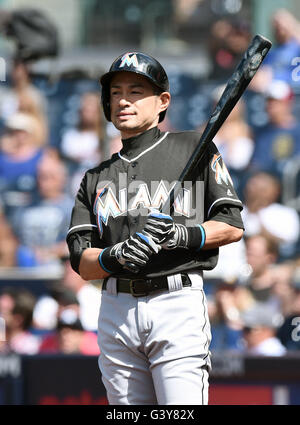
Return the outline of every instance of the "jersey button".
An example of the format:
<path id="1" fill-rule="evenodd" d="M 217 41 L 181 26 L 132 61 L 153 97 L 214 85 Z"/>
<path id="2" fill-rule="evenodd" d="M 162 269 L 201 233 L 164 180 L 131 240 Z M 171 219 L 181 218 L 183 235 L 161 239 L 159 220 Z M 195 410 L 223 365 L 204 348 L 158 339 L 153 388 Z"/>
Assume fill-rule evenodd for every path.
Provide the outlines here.
<path id="1" fill-rule="evenodd" d="M 134 161 L 131 165 L 134 169 L 137 165 L 138 164 L 137 161 Z"/>
<path id="2" fill-rule="evenodd" d="M 135 180 L 137 176 L 136 175 L 132 175 L 131 178 L 131 180 Z"/>

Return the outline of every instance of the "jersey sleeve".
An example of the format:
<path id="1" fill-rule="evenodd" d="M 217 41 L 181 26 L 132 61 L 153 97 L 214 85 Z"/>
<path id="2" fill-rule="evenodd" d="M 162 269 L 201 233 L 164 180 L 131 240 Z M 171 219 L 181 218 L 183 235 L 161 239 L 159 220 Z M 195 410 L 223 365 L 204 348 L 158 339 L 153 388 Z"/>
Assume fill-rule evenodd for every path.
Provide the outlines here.
<path id="1" fill-rule="evenodd" d="M 83 231 L 85 232 L 87 231 L 98 232 L 98 229 L 95 216 L 93 213 L 93 207 L 91 204 L 91 200 L 89 197 L 89 193 L 91 193 L 91 188 L 89 188 L 88 175 L 86 173 L 82 181 L 75 200 L 75 204 L 73 208 L 71 218 L 67 239 L 74 233 Z"/>
<path id="2" fill-rule="evenodd" d="M 223 160 L 214 143 L 211 143 L 204 162 L 205 166 L 203 175 L 204 181 L 205 193 L 204 208 L 205 220 L 211 219 L 224 205 L 242 210 L 243 206 L 241 201 L 238 197 L 234 188 L 232 180 L 227 168 Z"/>
<path id="3" fill-rule="evenodd" d="M 220 208 L 215 209 L 213 214 L 210 219 L 211 220 L 223 222 L 232 226 L 245 230 L 244 227 L 243 221 L 241 216 L 241 212 L 239 208 L 234 206 L 226 205 L 222 205 L 218 207 Z"/>

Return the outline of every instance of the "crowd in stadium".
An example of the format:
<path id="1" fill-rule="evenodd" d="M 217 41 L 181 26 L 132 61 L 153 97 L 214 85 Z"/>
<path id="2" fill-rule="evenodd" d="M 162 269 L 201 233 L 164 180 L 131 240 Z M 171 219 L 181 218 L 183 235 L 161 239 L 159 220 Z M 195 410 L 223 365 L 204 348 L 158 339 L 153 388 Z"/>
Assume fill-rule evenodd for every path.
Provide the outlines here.
<path id="1" fill-rule="evenodd" d="M 24 284 L 23 288 L 11 286 L 2 280 L 0 284 L 0 315 L 5 321 L 6 341 L 0 341 L 0 352 L 15 352 L 23 354 L 54 353 L 80 353 L 86 355 L 98 354 L 96 333 L 100 286 L 83 280 L 70 267 L 66 238 L 74 199 L 85 170 L 93 167 L 121 148 L 120 137 L 105 120 L 100 105 L 100 92 L 87 90 L 78 100 L 78 114 L 73 126 L 65 130 L 55 145 L 49 142 L 51 126 L 56 124 L 48 117 L 51 100 L 35 83 L 31 77 L 29 65 L 16 57 L 13 65 L 9 83 L 1 83 L 0 112 L 1 129 L 0 138 L 0 269 L 21 268 L 45 268 L 58 265 L 63 269 L 61 280 L 53 285 L 47 294 L 37 297 Z M 284 355 L 288 350 L 300 350 L 300 336 L 297 331 L 300 320 L 300 237 L 299 207 L 286 202 L 286 176 L 293 175 L 295 188 L 300 186 L 299 175 L 292 170 L 300 169 L 300 123 L 297 115 L 300 93 L 295 88 L 300 76 L 292 59 L 300 57 L 300 25 L 287 10 L 278 10 L 272 21 L 276 42 L 249 88 L 250 92 L 259 94 L 264 103 L 265 122 L 254 126 L 247 118 L 247 104 L 242 98 L 214 139 L 231 175 L 237 191 L 244 204 L 243 217 L 246 237 L 238 243 L 220 250 L 220 260 L 216 270 L 206 273 L 207 284 L 206 288 L 213 338 L 210 350 L 233 350 L 250 354 L 270 355 Z M 211 81 L 219 81 L 220 76 L 229 76 L 236 63 L 234 50 L 239 40 L 245 48 L 252 35 L 245 28 L 220 21 L 212 28 L 212 43 L 210 52 L 213 63 Z M 218 100 L 224 87 L 221 81 L 210 94 L 212 104 Z M 162 130 L 181 130 L 168 118 L 162 125 Z M 228 257 L 233 263 L 228 270 Z"/>

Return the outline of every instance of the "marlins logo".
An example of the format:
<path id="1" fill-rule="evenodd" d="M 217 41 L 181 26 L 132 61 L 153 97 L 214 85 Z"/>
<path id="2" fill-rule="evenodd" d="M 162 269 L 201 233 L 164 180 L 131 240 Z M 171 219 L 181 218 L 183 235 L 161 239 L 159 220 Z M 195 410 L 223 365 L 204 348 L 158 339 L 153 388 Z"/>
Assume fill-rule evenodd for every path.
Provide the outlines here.
<path id="1" fill-rule="evenodd" d="M 103 222 L 106 226 L 109 216 L 111 215 L 115 217 L 125 212 L 126 210 L 126 194 L 124 193 L 124 189 L 120 191 L 120 204 L 117 200 L 111 188 L 107 188 L 109 183 L 103 187 L 99 190 L 97 192 L 95 200 L 94 205 L 93 211 L 96 217 L 100 238 L 103 234 Z M 103 202 L 103 197 L 105 199 Z"/>
<path id="2" fill-rule="evenodd" d="M 227 186 L 229 183 L 233 186 L 233 183 L 226 166 L 222 160 L 222 158 L 220 154 L 215 154 L 213 158 L 211 163 L 211 167 L 215 174 L 215 179 L 217 183 L 218 184 L 222 184 L 223 181 Z"/>
<path id="3" fill-rule="evenodd" d="M 109 182 L 105 184 L 101 183 L 99 189 L 96 194 L 93 211 L 96 217 L 100 238 L 103 234 L 103 223 L 106 227 L 110 216 L 114 218 L 135 210 L 139 209 L 139 207 L 159 209 L 166 201 L 173 186 L 173 185 L 167 188 L 164 182 L 160 181 L 153 196 L 150 195 L 147 184 L 143 183 L 136 187 L 134 191 L 129 190 L 126 188 L 120 189 L 117 197 L 114 185 Z M 191 191 L 187 189 L 183 188 L 181 193 L 176 197 L 174 204 L 174 211 L 179 214 L 188 217 L 190 216 L 191 206 Z M 129 201 L 128 199 L 128 193 L 133 195 Z"/>
<path id="4" fill-rule="evenodd" d="M 134 67 L 138 67 L 138 62 L 136 54 L 131 52 L 132 53 L 126 53 L 121 59 L 121 63 L 119 67 L 121 68 L 125 66 L 130 67 L 132 64 Z"/>

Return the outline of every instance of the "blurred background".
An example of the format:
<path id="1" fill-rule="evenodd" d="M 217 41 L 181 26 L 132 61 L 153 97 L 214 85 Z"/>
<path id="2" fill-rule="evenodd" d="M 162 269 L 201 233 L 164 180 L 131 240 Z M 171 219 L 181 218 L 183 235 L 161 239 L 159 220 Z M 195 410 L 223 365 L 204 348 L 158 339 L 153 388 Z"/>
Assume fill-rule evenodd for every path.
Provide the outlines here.
<path id="1" fill-rule="evenodd" d="M 71 269 L 65 240 L 74 199 L 85 171 L 119 151 L 121 144 L 119 133 L 105 121 L 100 105 L 99 77 L 107 70 L 115 58 L 126 51 L 140 50 L 156 57 L 169 74 L 172 102 L 161 127 L 162 131 L 202 130 L 226 83 L 255 34 L 259 33 L 271 39 L 274 45 L 257 74 L 214 140 L 225 161 L 244 206 L 245 237 L 240 242 L 221 248 L 219 263 L 213 271 L 205 273 L 205 285 L 213 336 L 211 347 L 213 358 L 210 394 L 210 404 L 300 404 L 300 51 L 300 3 L 294 0 L 133 0 L 64 0 L 0 0 L 0 404 L 107 404 L 97 364 L 98 351 L 96 331 L 101 281 L 85 282 Z"/>

